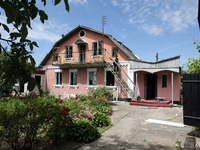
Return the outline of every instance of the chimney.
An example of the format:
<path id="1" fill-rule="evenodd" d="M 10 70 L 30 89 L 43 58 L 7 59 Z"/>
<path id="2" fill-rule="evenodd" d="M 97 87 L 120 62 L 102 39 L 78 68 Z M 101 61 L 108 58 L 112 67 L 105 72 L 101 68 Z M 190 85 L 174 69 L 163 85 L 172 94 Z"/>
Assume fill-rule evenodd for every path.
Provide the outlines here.
<path id="1" fill-rule="evenodd" d="M 158 51 L 156 54 L 156 63 L 158 60 Z"/>

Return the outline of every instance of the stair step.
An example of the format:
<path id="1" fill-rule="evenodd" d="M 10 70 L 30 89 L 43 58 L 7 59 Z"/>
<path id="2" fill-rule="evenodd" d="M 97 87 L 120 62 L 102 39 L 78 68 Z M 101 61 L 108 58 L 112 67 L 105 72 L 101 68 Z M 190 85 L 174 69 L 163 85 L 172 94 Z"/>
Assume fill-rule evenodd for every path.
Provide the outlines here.
<path id="1" fill-rule="evenodd" d="M 131 100 L 132 101 L 128 104 L 131 105 L 143 106 L 156 107 L 172 107 L 172 103 L 171 105 L 170 101 L 162 101 L 158 102 L 152 101 L 147 101 L 149 100 L 145 101 Z"/>

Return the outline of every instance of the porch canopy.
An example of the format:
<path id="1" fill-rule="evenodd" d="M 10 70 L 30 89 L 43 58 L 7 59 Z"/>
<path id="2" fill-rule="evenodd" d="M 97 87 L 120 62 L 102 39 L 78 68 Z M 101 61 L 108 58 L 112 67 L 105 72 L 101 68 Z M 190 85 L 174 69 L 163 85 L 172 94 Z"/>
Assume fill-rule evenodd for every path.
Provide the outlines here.
<path id="1" fill-rule="evenodd" d="M 138 60 L 130 60 L 130 72 L 145 71 L 153 74 L 154 73 L 166 70 L 179 73 L 180 71 L 179 66 L 180 60 L 180 56 L 178 56 L 171 58 L 162 60 L 155 62 L 149 62 Z"/>
<path id="2" fill-rule="evenodd" d="M 79 40 L 76 40 L 75 44 L 79 45 L 80 44 L 88 44 L 88 42 L 87 41 L 82 39 L 77 39 Z"/>

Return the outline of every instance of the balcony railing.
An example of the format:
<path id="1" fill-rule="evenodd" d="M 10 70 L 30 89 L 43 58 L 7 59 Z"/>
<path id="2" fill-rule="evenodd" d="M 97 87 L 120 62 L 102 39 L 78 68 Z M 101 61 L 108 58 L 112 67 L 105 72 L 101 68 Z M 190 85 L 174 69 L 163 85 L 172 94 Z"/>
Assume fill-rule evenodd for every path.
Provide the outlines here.
<path id="1" fill-rule="evenodd" d="M 81 53 L 77 52 L 69 53 L 54 53 L 52 57 L 52 64 L 55 65 L 65 65 L 72 64 L 70 65 L 75 64 L 86 64 L 103 63 L 104 61 L 105 55 L 104 50 L 99 51 L 87 50 L 86 51 Z"/>

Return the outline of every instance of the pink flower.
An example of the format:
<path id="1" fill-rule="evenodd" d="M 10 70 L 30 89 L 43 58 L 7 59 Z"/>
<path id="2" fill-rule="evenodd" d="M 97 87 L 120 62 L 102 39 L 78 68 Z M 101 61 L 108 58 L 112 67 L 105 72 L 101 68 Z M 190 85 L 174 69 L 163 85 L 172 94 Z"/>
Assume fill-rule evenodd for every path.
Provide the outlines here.
<path id="1" fill-rule="evenodd" d="M 92 97 L 89 97 L 89 99 L 92 99 Z"/>

